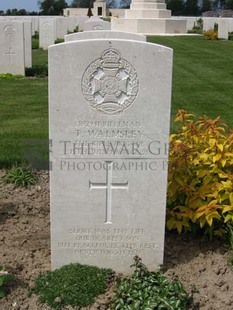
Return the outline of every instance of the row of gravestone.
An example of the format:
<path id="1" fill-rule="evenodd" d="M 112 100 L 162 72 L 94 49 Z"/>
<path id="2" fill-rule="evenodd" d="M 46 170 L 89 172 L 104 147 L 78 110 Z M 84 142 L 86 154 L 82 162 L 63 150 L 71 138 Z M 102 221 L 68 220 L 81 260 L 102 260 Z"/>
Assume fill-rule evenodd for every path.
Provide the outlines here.
<path id="1" fill-rule="evenodd" d="M 36 31 L 35 23 L 33 27 L 32 19 L 17 19 L 8 20 L 5 18 L 0 18 L 0 50 L 1 54 L 0 63 L 0 74 L 4 74 L 7 73 L 24 75 L 26 67 L 32 67 L 32 36 Z M 110 23 L 99 19 L 90 19 L 85 16 L 72 19 L 74 18 L 50 18 L 44 17 L 39 19 L 39 44 L 40 48 L 46 49 L 55 42 L 56 38 L 64 38 L 68 31 L 73 32 L 77 26 L 87 28 L 88 31 L 91 26 L 95 25 L 96 29 L 110 28 Z M 72 24 L 68 23 L 72 20 Z M 84 25 L 86 20 L 86 26 Z M 107 26 L 104 26 L 106 22 Z"/>
<path id="2" fill-rule="evenodd" d="M 64 37 L 69 31 L 68 27 L 62 26 L 64 27 L 59 27 L 60 31 L 59 32 L 57 31 L 58 27 L 57 23 L 58 19 L 59 21 L 63 20 L 63 22 L 67 20 L 67 18 L 59 19 L 48 17 L 49 18 L 44 18 L 40 20 L 39 28 L 40 38 L 40 42 L 39 44 L 40 48 L 47 49 L 49 45 L 55 44 L 54 43 L 57 38 L 65 39 L 64 38 Z M 104 30 L 110 30 L 111 28 L 111 23 L 109 22 L 104 21 L 101 19 L 97 17 L 93 17 L 89 18 L 86 16 L 79 16 L 79 17 L 76 21 L 76 26 L 78 26 L 78 30 L 81 31 Z M 74 27 L 73 31 L 76 28 Z"/>
<path id="3" fill-rule="evenodd" d="M 3 16 L 0 20 L 1 35 L 0 36 L 0 47 L 2 56 L 0 62 L 0 73 L 24 74 L 25 67 L 30 67 L 32 63 L 31 36 L 38 30 L 40 35 L 39 38 L 39 44 L 40 48 L 47 49 L 49 45 L 53 45 L 57 38 L 63 38 L 68 32 L 72 32 L 78 25 L 80 30 L 108 30 L 111 28 L 111 24 L 96 17 L 91 17 L 90 19 L 86 16 L 69 17 L 63 18 L 65 17 L 17 17 L 11 18 Z M 203 30 L 213 29 L 215 24 L 218 24 L 218 38 L 228 39 L 228 33 L 233 31 L 233 18 L 203 18 Z M 183 17 L 183 18 L 187 19 L 187 29 L 191 29 L 195 25 L 197 25 L 198 18 L 196 17 L 191 18 Z M 21 20 L 20 24 L 16 23 Z"/>

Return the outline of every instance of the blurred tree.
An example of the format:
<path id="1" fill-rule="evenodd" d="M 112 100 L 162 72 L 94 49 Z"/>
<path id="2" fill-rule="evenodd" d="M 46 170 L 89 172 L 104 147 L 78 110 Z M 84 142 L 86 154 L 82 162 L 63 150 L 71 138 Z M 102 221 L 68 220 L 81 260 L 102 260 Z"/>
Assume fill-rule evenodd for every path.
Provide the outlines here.
<path id="1" fill-rule="evenodd" d="M 177 16 L 184 15 L 185 7 L 184 1 L 182 0 L 167 0 L 167 9 L 171 10 L 172 11 L 172 15 Z"/>
<path id="2" fill-rule="evenodd" d="M 19 11 L 18 9 L 17 15 L 27 15 L 27 13 L 25 9 L 20 9 Z"/>
<path id="3" fill-rule="evenodd" d="M 120 0 L 119 2 L 119 6 L 117 7 L 128 9 L 126 8 L 130 8 L 131 0 Z"/>
<path id="4" fill-rule="evenodd" d="M 201 12 L 205 12 L 213 10 L 212 9 L 212 1 L 210 0 L 203 0 L 201 10 Z"/>
<path id="5" fill-rule="evenodd" d="M 41 11 L 40 12 L 41 15 L 62 15 L 63 13 L 63 9 L 68 7 L 68 5 L 65 0 L 47 0 L 41 1 L 39 0 L 38 3 L 38 5 Z"/>
<path id="6" fill-rule="evenodd" d="M 226 0 L 225 7 L 225 9 L 233 10 L 233 0 Z"/>
<path id="7" fill-rule="evenodd" d="M 93 7 L 93 4 L 94 0 L 73 0 L 70 6 L 72 8 L 87 8 L 91 7 L 89 8 Z"/>
<path id="8" fill-rule="evenodd" d="M 185 9 L 184 14 L 188 16 L 198 16 L 200 12 L 199 13 L 198 0 L 187 0 L 185 4 Z"/>

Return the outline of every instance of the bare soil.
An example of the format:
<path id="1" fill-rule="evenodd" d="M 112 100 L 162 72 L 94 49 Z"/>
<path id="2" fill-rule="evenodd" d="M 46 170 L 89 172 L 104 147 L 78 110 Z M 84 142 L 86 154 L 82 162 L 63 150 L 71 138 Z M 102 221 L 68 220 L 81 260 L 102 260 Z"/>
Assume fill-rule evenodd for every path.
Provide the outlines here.
<path id="1" fill-rule="evenodd" d="M 49 207 L 49 176 L 47 171 L 37 172 L 38 176 L 37 184 L 28 188 L 20 188 L 10 184 L 0 183 L 0 265 L 5 267 L 6 270 L 16 275 L 17 279 L 14 285 L 9 288 L 9 292 L 7 296 L 0 300 L 0 310 L 49 310 L 49 306 L 41 305 L 38 301 L 37 296 L 28 297 L 29 288 L 33 287 L 33 281 L 38 274 L 45 271 L 50 270 L 50 230 Z M 196 309 L 211 310 L 221 309 L 222 310 L 233 310 L 233 269 L 229 262 L 230 256 L 229 246 L 223 242 L 216 240 L 211 242 L 204 238 L 194 239 L 186 235 L 179 236 L 174 233 L 168 233 L 166 237 L 164 267 L 165 274 L 171 278 L 179 277 L 186 289 L 190 291 L 190 287 L 194 285 L 198 292 L 194 294 Z M 99 297 L 91 307 L 85 308 L 90 310 L 99 309 L 107 309 L 104 305 L 107 297 L 111 294 L 111 290 L 104 295 Z M 0 171 L 0 178 L 4 172 Z M 70 306 L 65 309 L 73 309 Z"/>

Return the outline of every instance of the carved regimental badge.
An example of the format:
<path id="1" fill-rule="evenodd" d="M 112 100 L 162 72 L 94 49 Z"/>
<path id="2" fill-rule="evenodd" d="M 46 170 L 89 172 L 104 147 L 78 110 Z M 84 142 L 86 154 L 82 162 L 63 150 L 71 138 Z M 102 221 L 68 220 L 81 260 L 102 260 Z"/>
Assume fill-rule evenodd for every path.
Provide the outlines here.
<path id="1" fill-rule="evenodd" d="M 136 70 L 134 68 L 131 64 L 121 57 L 120 52 L 112 47 L 103 52 L 100 58 L 92 62 L 87 68 L 82 77 L 82 92 L 87 101 L 90 102 L 92 108 L 96 110 L 99 113 L 111 115 L 119 115 L 135 101 L 139 88 L 139 81 Z"/>
<path id="2" fill-rule="evenodd" d="M 16 39 L 16 28 L 12 25 L 7 25 L 6 27 L 5 25 L 4 31 L 3 29 L 5 39 L 9 41 L 15 41 Z"/>

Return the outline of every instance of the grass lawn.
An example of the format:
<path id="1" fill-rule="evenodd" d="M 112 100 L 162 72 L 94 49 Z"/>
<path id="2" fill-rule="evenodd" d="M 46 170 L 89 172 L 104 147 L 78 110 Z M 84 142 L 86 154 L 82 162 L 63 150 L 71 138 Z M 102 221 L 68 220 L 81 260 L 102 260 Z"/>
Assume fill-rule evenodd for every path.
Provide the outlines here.
<path id="1" fill-rule="evenodd" d="M 34 160 L 37 160 L 35 152 L 43 152 L 47 149 L 48 139 L 48 79 L 44 78 L 19 78 L 17 79 L 0 79 L 0 89 L 1 87 L 0 97 L 0 168 L 8 166 L 23 161 L 27 161 L 28 157 L 35 156 Z M 47 51 L 37 50 L 32 50 L 32 61 L 34 66 L 45 65 L 48 63 L 48 55 Z M 33 145 L 34 149 L 32 153 L 31 145 Z M 37 146 L 35 149 L 35 143 Z"/>
<path id="2" fill-rule="evenodd" d="M 221 116 L 224 122 L 233 128 L 233 89 L 232 85 L 233 79 L 233 63 L 232 59 L 233 51 L 233 41 L 217 40 L 205 40 L 202 36 L 158 37 L 149 37 L 148 41 L 164 45 L 173 48 L 174 52 L 173 81 L 172 108 L 172 117 L 178 109 L 185 109 L 199 116 L 205 114 L 211 117 Z"/>
<path id="3" fill-rule="evenodd" d="M 233 41 L 208 41 L 198 36 L 164 37 L 149 37 L 148 41 L 168 46 L 174 49 L 173 89 L 172 100 L 172 117 L 180 107 L 194 113 L 198 116 L 205 114 L 209 116 L 214 117 L 221 115 L 223 121 L 233 128 L 233 89 L 232 85 L 233 75 L 233 63 L 232 59 L 233 51 Z M 33 153 L 29 148 L 29 144 L 46 144 L 48 140 L 48 80 L 40 78 L 25 78 L 21 79 L 0 79 L 0 136 L 1 140 L 0 149 L 0 168 L 20 161 L 27 160 L 29 154 Z M 47 64 L 47 51 L 33 50 L 33 65 L 43 65 Z M 48 149 L 46 145 L 46 148 L 42 147 L 41 153 Z M 38 153 L 38 148 L 33 152 Z"/>

